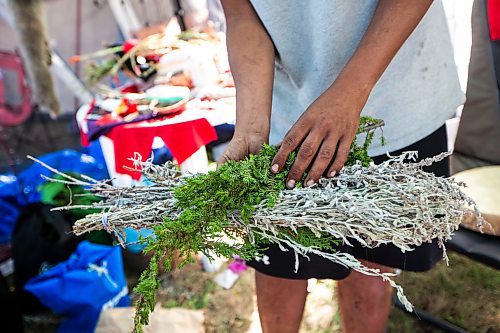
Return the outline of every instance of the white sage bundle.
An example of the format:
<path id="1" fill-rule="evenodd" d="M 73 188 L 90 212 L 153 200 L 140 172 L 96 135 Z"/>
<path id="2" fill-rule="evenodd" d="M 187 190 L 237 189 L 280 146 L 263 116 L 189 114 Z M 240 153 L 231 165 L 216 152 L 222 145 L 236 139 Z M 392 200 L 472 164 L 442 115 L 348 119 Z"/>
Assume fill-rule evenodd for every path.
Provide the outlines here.
<path id="1" fill-rule="evenodd" d="M 264 201 L 255 207 L 249 220 L 244 222 L 238 211 L 228 212 L 228 217 L 233 226 L 245 235 L 246 241 L 253 242 L 255 238 L 278 244 L 283 251 L 295 251 L 295 270 L 299 267 L 299 257 L 314 254 L 364 274 L 381 277 L 396 289 L 398 297 L 408 310 L 412 311 L 412 305 L 406 298 L 401 287 L 392 280 L 394 274 L 381 272 L 365 266 L 351 254 L 340 252 L 326 252 L 315 246 L 304 246 L 278 230 L 284 228 L 294 231 L 305 227 L 319 237 L 328 234 L 348 245 L 354 240 L 371 249 L 382 244 L 393 244 L 403 251 L 410 251 L 419 245 L 437 240 L 443 251 L 446 261 L 445 241 L 450 239 L 465 214 L 477 214 L 479 224 L 483 221 L 473 201 L 460 190 L 464 184 L 425 172 L 421 169 L 450 155 L 446 153 L 415 163 L 416 152 L 406 152 L 381 164 L 364 167 L 357 165 L 347 166 L 334 178 L 322 179 L 315 186 L 281 191 L 273 207 Z M 115 187 L 105 182 L 96 181 L 87 177 L 82 180 L 52 170 L 65 178 L 62 182 L 84 186 L 104 200 L 91 206 L 102 211 L 88 215 L 74 224 L 74 232 L 78 235 L 86 232 L 104 229 L 116 235 L 122 243 L 124 230 L 127 226 L 136 229 L 153 227 L 177 216 L 182 212 L 177 207 L 173 189 L 184 184 L 184 179 L 191 175 L 180 175 L 174 164 L 168 163 L 160 167 L 136 159 L 135 164 L 151 182 L 151 186 L 125 188 Z M 58 209 L 82 208 L 71 206 Z"/>

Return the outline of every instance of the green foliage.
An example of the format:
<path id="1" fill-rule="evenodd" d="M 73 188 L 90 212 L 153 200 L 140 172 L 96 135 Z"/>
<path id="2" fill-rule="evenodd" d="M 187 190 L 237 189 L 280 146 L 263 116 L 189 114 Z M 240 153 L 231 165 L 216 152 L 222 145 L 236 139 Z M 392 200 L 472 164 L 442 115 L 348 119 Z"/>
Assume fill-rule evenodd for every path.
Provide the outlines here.
<path id="1" fill-rule="evenodd" d="M 347 160 L 345 165 L 352 165 L 359 162 L 364 166 L 368 166 L 372 161 L 368 154 L 368 149 L 372 142 L 375 134 L 375 130 L 384 124 L 382 120 L 377 119 L 370 117 L 360 117 L 360 123 L 358 128 L 357 135 L 363 133 L 365 136 L 364 143 L 361 145 L 355 140 L 351 143 L 350 152 Z M 385 140 L 383 135 L 381 139 L 384 146 Z"/>
<path id="2" fill-rule="evenodd" d="M 260 153 L 256 155 L 251 155 L 241 161 L 229 161 L 215 171 L 185 179 L 185 183 L 174 190 L 177 206 L 181 212 L 176 219 L 168 219 L 162 224 L 154 228 L 154 237 L 147 238 L 145 252 L 154 254 L 149 267 L 143 273 L 135 290 L 140 296 L 136 305 L 135 328 L 134 332 L 142 332 L 142 325 L 147 325 L 149 314 L 155 307 L 155 293 L 159 286 L 158 274 L 161 262 L 167 272 L 170 268 L 173 253 L 175 250 L 180 258 L 180 267 L 190 261 L 196 253 L 201 252 L 210 257 L 214 255 L 231 258 L 234 254 L 249 260 L 262 252 L 266 244 L 258 240 L 254 243 L 249 242 L 246 235 L 229 221 L 228 216 L 239 214 L 244 222 L 248 222 L 252 215 L 255 206 L 264 202 L 270 207 L 275 205 L 280 192 L 285 189 L 285 179 L 295 159 L 295 152 L 290 155 L 282 172 L 273 175 L 270 170 L 272 160 L 277 151 L 274 146 L 264 145 Z M 353 142 L 347 165 L 360 161 L 364 166 L 372 162 L 366 150 L 373 139 L 375 127 L 382 125 L 381 121 L 372 118 L 361 117 L 359 133 L 363 132 L 367 134 L 363 145 Z M 284 227 L 281 231 L 283 237 L 287 237 L 307 247 L 313 246 L 326 251 L 332 251 L 335 240 L 330 236 L 317 237 L 308 228 L 300 228 L 295 232 Z"/>
<path id="3" fill-rule="evenodd" d="M 85 190 L 83 186 L 77 185 L 68 185 L 64 183 L 55 181 L 49 181 L 42 184 L 38 189 L 41 198 L 41 202 L 45 204 L 52 205 L 56 207 L 61 207 L 70 205 L 83 206 L 90 206 L 94 203 L 100 201 L 100 199 Z M 99 210 L 88 208 L 90 209 L 73 209 L 68 212 L 77 219 L 79 219 L 91 213 L 97 213 Z M 53 177 L 56 180 L 63 180 L 64 178 L 58 174 Z M 79 174 L 69 173 L 69 175 L 75 178 L 79 178 Z"/>
<path id="4" fill-rule="evenodd" d="M 82 186 L 73 184 L 69 185 L 62 182 L 52 181 L 48 181 L 39 186 L 38 190 L 40 194 L 41 202 L 45 204 L 57 207 L 74 206 L 89 207 L 94 203 L 99 202 L 101 199 L 89 192 Z M 95 244 L 112 245 L 112 237 L 104 230 L 99 231 L 94 231 L 83 234 L 84 238 Z M 84 218 L 87 215 L 93 213 L 98 213 L 100 209 L 88 208 L 73 208 L 67 212 L 67 217 L 71 218 L 72 221 Z M 52 178 L 56 180 L 65 180 L 61 175 L 55 175 Z M 71 177 L 79 179 L 81 175 L 73 173 L 68 173 Z"/>
<path id="5" fill-rule="evenodd" d="M 319 249 L 323 251 L 334 251 L 334 246 L 339 244 L 339 241 L 330 235 L 321 235 L 321 237 L 316 236 L 310 229 L 304 228 L 299 228 L 296 233 L 288 229 L 284 229 L 280 230 L 281 234 L 290 238 L 296 242 L 306 247 L 314 247 Z"/>
<path id="6" fill-rule="evenodd" d="M 90 87 L 94 86 L 102 79 L 106 76 L 110 74 L 112 70 L 117 63 L 117 60 L 113 58 L 105 61 L 101 64 L 92 63 L 88 65 L 86 72 L 87 72 L 86 82 Z"/>
<path id="7" fill-rule="evenodd" d="M 153 256 L 148 267 L 141 275 L 135 290 L 140 296 L 136 303 L 136 311 L 134 321 L 134 332 L 143 333 L 142 325 L 147 325 L 149 321 L 149 314 L 154 310 L 156 299 L 156 290 L 159 290 L 160 284 L 158 275 L 159 273 L 159 264 L 165 253 L 163 249 L 159 249 Z"/>
<path id="8" fill-rule="evenodd" d="M 180 295 L 176 295 L 175 294 L 176 298 L 170 299 L 162 304 L 164 307 L 169 308 L 179 307 L 187 309 L 196 310 L 200 310 L 206 308 L 209 303 L 216 286 L 214 282 L 209 279 L 207 279 L 203 281 L 186 281 L 185 289 L 183 291 Z M 202 285 L 196 287 L 200 288 L 194 292 L 189 289 L 192 287 L 187 284 L 194 282 Z"/>

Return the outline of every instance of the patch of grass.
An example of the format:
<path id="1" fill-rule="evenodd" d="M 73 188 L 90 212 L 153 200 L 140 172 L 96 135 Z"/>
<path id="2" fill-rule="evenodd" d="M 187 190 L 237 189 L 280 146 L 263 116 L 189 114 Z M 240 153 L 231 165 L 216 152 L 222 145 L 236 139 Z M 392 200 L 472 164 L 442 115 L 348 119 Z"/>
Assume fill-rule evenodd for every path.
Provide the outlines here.
<path id="1" fill-rule="evenodd" d="M 163 303 L 163 307 L 168 308 L 184 308 L 193 310 L 197 310 L 204 309 L 209 303 L 213 290 L 215 286 L 213 282 L 207 279 L 202 285 L 202 287 L 199 293 L 194 293 L 187 290 L 179 295 L 178 294 L 178 299 L 168 299 Z"/>
<path id="2" fill-rule="evenodd" d="M 215 283 L 211 279 L 211 275 L 202 271 L 199 265 L 190 265 L 185 272 L 181 270 L 177 270 L 164 276 L 162 283 L 163 288 L 160 291 L 159 300 L 164 308 L 172 308 L 177 307 L 195 310 L 204 309 L 208 305 L 216 287 Z"/>
<path id="3" fill-rule="evenodd" d="M 205 329 L 207 333 L 227 333 L 246 332 L 251 324 L 251 317 L 253 310 L 253 298 L 254 290 L 253 271 L 249 270 L 243 273 L 233 287 L 229 290 L 225 290 L 213 282 L 214 274 L 204 272 L 199 264 L 191 264 L 162 276 L 162 286 L 158 293 L 158 300 L 163 307 L 169 308 L 178 307 L 190 309 L 203 310 L 205 315 Z"/>
<path id="4" fill-rule="evenodd" d="M 205 325 L 206 333 L 242 333 L 247 332 L 251 324 L 251 320 L 254 307 L 254 277 L 253 270 L 248 270 L 242 274 L 237 282 L 229 291 L 216 286 L 212 297 L 205 311 Z"/>
<path id="5" fill-rule="evenodd" d="M 417 273 L 405 272 L 396 280 L 402 284 L 409 299 L 415 306 L 430 313 L 439 318 L 444 319 L 470 332 L 487 333 L 500 332 L 500 275 L 498 271 L 460 255 L 450 252 L 450 267 L 446 266 L 444 262 L 440 263 L 431 271 L 424 273 Z M 414 333 L 441 332 L 427 324 L 404 313 L 397 309 L 392 310 L 388 332 L 409 332 Z"/>

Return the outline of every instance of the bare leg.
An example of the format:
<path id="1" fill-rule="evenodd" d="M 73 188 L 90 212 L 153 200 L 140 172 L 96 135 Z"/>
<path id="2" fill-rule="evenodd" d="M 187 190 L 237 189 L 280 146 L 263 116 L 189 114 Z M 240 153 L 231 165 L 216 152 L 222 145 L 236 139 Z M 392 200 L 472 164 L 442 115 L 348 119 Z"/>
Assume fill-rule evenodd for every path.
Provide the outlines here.
<path id="1" fill-rule="evenodd" d="M 297 280 L 278 278 L 255 272 L 257 300 L 260 319 L 263 333 L 297 333 L 300 327 L 307 294 L 307 280 Z"/>
<path id="2" fill-rule="evenodd" d="M 391 303 L 392 289 L 389 284 L 378 277 L 367 276 L 358 272 L 352 271 L 350 275 L 345 279 L 338 282 L 338 296 L 340 308 L 343 332 L 348 333 L 380 333 L 385 332 L 387 321 L 390 313 Z M 360 260 L 365 265 L 372 268 L 377 268 L 384 272 L 390 272 L 393 270 L 387 267 L 366 261 Z"/>

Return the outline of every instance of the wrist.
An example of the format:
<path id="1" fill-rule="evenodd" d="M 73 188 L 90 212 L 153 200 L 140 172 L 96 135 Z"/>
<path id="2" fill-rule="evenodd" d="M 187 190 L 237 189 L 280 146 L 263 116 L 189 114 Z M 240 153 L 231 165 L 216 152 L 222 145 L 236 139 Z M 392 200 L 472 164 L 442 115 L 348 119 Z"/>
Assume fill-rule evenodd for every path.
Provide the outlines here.
<path id="1" fill-rule="evenodd" d="M 269 126 L 255 126 L 244 125 L 240 126 L 236 125 L 235 131 L 234 133 L 234 137 L 238 138 L 244 138 L 248 139 L 252 141 L 260 141 L 263 143 L 267 143 L 269 140 Z"/>
<path id="2" fill-rule="evenodd" d="M 266 117 L 255 117 L 252 119 L 242 119 L 237 117 L 235 131 L 235 136 L 253 137 L 258 138 L 263 138 L 268 141 L 270 129 L 270 120 Z"/>
<path id="3" fill-rule="evenodd" d="M 245 138 L 249 139 L 253 141 L 257 141 L 268 142 L 269 140 L 269 131 L 262 131 L 262 129 L 255 129 L 244 127 L 246 128 L 238 128 L 238 126 L 237 125 L 234 131 L 234 137 L 239 138 Z"/>
<path id="4" fill-rule="evenodd" d="M 350 96 L 355 96 L 359 98 L 368 98 L 375 84 L 371 79 L 366 78 L 361 74 L 359 75 L 354 72 L 346 71 L 342 71 L 337 78 L 328 89 L 328 91 L 338 92 L 341 91 L 348 94 Z"/>
<path id="5" fill-rule="evenodd" d="M 368 99 L 369 95 L 376 84 L 379 78 L 378 72 L 371 69 L 366 63 L 357 57 L 353 57 L 346 65 L 328 90 L 339 90 L 361 99 Z"/>
<path id="6" fill-rule="evenodd" d="M 335 105 L 339 104 L 352 106 L 349 109 L 360 114 L 369 97 L 374 85 L 371 81 L 363 79 L 361 76 L 355 75 L 355 73 L 347 72 L 343 71 L 328 89 L 322 94 L 327 98 L 329 105 Z"/>

